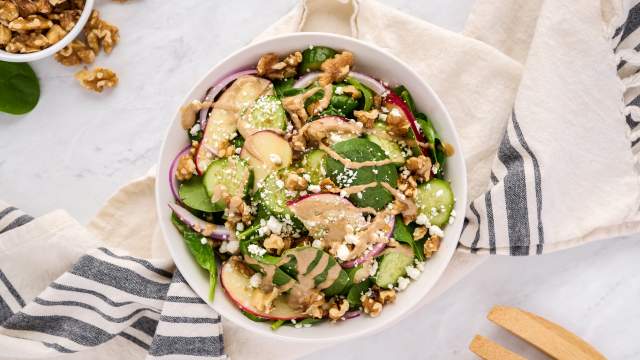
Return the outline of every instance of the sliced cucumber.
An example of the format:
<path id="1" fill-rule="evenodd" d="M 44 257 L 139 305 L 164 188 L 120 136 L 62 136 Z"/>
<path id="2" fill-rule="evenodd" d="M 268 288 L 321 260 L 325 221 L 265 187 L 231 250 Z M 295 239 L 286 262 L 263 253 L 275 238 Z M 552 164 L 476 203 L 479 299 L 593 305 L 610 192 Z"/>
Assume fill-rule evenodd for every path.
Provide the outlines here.
<path id="1" fill-rule="evenodd" d="M 287 205 L 287 202 L 295 198 L 293 195 L 287 195 L 284 186 L 284 179 L 286 179 L 287 171 L 283 170 L 284 171 L 273 172 L 266 177 L 262 182 L 262 185 L 256 194 L 257 200 L 256 202 L 262 207 L 263 207 L 267 215 L 271 215 L 280 219 L 284 219 L 287 215 L 292 219 L 296 217 L 294 215 Z"/>
<path id="2" fill-rule="evenodd" d="M 382 288 L 388 288 L 389 285 L 395 284 L 400 277 L 406 275 L 406 270 L 405 268 L 413 263 L 413 258 L 401 252 L 389 252 L 383 256 L 379 264 L 379 267 L 375 277 L 375 284 Z"/>
<path id="3" fill-rule="evenodd" d="M 258 98 L 255 103 L 245 110 L 242 114 L 238 123 L 238 129 L 243 137 L 247 137 L 258 131 L 265 130 L 285 130 L 287 123 L 287 116 L 279 98 L 273 95 L 265 95 Z"/>
<path id="4" fill-rule="evenodd" d="M 455 202 L 454 195 L 449 183 L 445 180 L 434 178 L 428 182 L 420 185 L 417 189 L 415 200 L 419 213 L 426 215 L 432 225 L 441 226 L 447 223 Z"/>
<path id="5" fill-rule="evenodd" d="M 317 149 L 305 154 L 302 163 L 303 168 L 305 169 L 307 174 L 309 174 L 311 179 L 311 183 L 318 184 L 325 176 L 326 178 L 325 159 L 326 153 L 321 150 Z"/>
<path id="6" fill-rule="evenodd" d="M 189 180 L 180 184 L 179 191 L 179 196 L 182 203 L 193 209 L 205 212 L 211 212 L 220 211 L 223 210 L 218 208 L 211 203 L 211 198 L 207 193 L 203 183 L 203 178 L 199 176 L 194 176 Z"/>
<path id="7" fill-rule="evenodd" d="M 203 178 L 203 183 L 209 197 L 213 196 L 215 190 L 217 186 L 224 186 L 226 192 L 232 196 L 244 197 L 252 185 L 253 175 L 246 161 L 242 160 L 236 156 L 218 159 L 210 164 Z M 227 205 L 221 200 L 213 204 L 216 209 L 223 210 Z"/>
<path id="8" fill-rule="evenodd" d="M 372 134 L 368 134 L 366 138 L 370 141 L 380 146 L 389 159 L 391 159 L 394 163 L 398 164 L 402 164 L 405 162 L 405 158 L 399 144 L 394 142 Z"/>

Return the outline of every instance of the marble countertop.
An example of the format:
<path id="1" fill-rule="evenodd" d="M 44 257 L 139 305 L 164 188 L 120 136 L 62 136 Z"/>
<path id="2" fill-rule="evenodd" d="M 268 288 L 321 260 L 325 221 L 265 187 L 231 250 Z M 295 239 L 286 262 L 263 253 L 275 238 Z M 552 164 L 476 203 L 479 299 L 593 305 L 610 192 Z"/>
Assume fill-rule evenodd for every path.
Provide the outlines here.
<path id="1" fill-rule="evenodd" d="M 79 87 L 72 76 L 78 68 L 65 68 L 49 58 L 32 64 L 41 81 L 42 96 L 39 105 L 31 114 L 19 117 L 0 114 L 0 198 L 35 215 L 41 215 L 57 208 L 63 208 L 85 223 L 118 187 L 135 177 L 143 175 L 156 161 L 164 131 L 186 92 L 212 66 L 232 51 L 244 45 L 293 6 L 297 0 L 263 1 L 213 1 L 181 0 L 180 3 L 155 0 L 133 0 L 124 4 L 99 0 L 96 6 L 107 20 L 120 26 L 121 43 L 110 56 L 100 55 L 95 64 L 111 68 L 119 74 L 120 83 L 116 89 L 102 94 L 89 93 Z M 305 357 L 309 360 L 331 357 L 340 359 L 437 358 L 475 358 L 466 349 L 475 333 L 488 336 L 530 358 L 545 358 L 541 354 L 486 320 L 486 313 L 495 304 L 519 306 L 549 318 L 570 329 L 590 342 L 611 359 L 632 359 L 640 357 L 640 309 L 636 304 L 640 296 L 640 237 L 607 240 L 560 253 L 528 258 L 492 257 L 431 304 L 401 323 L 376 335 L 336 346 Z M 386 0 L 390 5 L 453 31 L 461 31 L 473 0 L 419 2 L 407 0 Z"/>

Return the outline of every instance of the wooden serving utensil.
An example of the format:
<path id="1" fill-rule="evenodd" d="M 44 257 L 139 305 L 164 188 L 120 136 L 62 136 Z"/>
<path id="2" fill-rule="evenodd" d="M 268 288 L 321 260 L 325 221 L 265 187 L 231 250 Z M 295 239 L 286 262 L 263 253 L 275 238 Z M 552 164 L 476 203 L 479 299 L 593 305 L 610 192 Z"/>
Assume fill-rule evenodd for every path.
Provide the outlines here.
<path id="1" fill-rule="evenodd" d="M 562 360 L 576 359 L 595 360 L 607 359 L 592 346 L 571 332 L 556 324 L 535 314 L 517 308 L 504 306 L 496 306 L 488 313 L 488 319 L 503 328 L 507 330 L 531 344 L 552 358 Z M 487 360 L 508 359 L 520 360 L 525 358 L 511 351 L 484 337 L 476 335 L 468 348 L 480 357 Z"/>

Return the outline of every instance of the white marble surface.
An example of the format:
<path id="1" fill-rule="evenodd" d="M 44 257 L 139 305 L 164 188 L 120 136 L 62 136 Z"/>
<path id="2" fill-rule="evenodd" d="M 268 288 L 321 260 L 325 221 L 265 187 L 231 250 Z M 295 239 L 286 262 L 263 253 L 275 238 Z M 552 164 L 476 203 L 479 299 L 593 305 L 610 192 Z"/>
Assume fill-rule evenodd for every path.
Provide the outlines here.
<path id="1" fill-rule="evenodd" d="M 297 0 L 263 1 L 132 0 L 125 4 L 99 0 L 96 4 L 106 19 L 121 27 L 122 42 L 110 56 L 99 56 L 96 64 L 114 68 L 122 82 L 115 91 L 97 95 L 81 90 L 72 77 L 73 69 L 66 68 L 49 59 L 33 64 L 41 80 L 42 96 L 38 107 L 30 114 L 18 118 L 0 114 L 0 197 L 38 216 L 56 208 L 64 208 L 81 221 L 87 221 L 118 186 L 143 173 L 155 163 L 164 130 L 185 93 L 206 70 L 229 53 L 243 45 L 292 7 Z M 304 359 L 375 359 L 474 358 L 465 348 L 475 333 L 487 335 L 529 357 L 540 359 L 542 355 L 488 322 L 484 317 L 493 304 L 515 305 L 538 313 L 568 327 L 592 343 L 611 359 L 632 359 L 640 357 L 640 310 L 636 305 L 640 296 L 640 237 L 594 243 L 570 251 L 533 258 L 492 258 L 426 308 L 420 310 L 403 322 L 379 334 L 324 350 Z M 473 0 L 432 0 L 428 2 L 388 0 L 389 4 L 448 29 L 461 31 Z"/>

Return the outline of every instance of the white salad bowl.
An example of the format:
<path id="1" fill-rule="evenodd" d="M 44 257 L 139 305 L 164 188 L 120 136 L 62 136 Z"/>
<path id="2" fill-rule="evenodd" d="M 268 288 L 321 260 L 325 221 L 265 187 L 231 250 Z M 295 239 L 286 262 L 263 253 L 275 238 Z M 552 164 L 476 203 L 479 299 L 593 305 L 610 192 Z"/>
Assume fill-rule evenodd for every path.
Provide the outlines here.
<path id="1" fill-rule="evenodd" d="M 445 270 L 456 248 L 462 227 L 467 199 L 466 180 L 466 170 L 457 133 L 445 107 L 433 90 L 410 68 L 396 57 L 371 44 L 347 37 L 324 33 L 295 33 L 270 39 L 249 45 L 229 56 L 211 69 L 184 98 L 183 105 L 194 99 L 202 99 L 209 88 L 228 75 L 242 69 L 253 68 L 262 54 L 273 52 L 282 55 L 314 45 L 320 45 L 353 52 L 355 59 L 355 70 L 385 81 L 392 85 L 403 84 L 413 95 L 417 108 L 428 115 L 442 138 L 455 147 L 455 154 L 446 161 L 446 177 L 451 183 L 456 199 L 454 221 L 445 227 L 445 234 L 440 250 L 425 263 L 423 274 L 398 295 L 395 303 L 385 306 L 380 316 L 373 318 L 366 315 L 333 324 L 326 322 L 307 328 L 282 327 L 273 332 L 268 323 L 253 322 L 242 314 L 238 308 L 232 303 L 218 283 L 213 303 L 208 301 L 209 283 L 208 273 L 199 267 L 191 255 L 180 234 L 171 223 L 171 211 L 167 204 L 174 201 L 169 182 L 170 165 L 175 156 L 188 144 L 188 138 L 181 126 L 179 110 L 174 116 L 161 149 L 156 185 L 156 205 L 158 218 L 165 241 L 178 268 L 195 292 L 227 320 L 255 333 L 269 337 L 292 341 L 307 342 L 348 340 L 381 330 L 402 319 L 424 299 Z"/>
<path id="2" fill-rule="evenodd" d="M 74 27 L 58 42 L 46 48 L 36 52 L 20 54 L 22 53 L 11 53 L 0 49 L 0 61 L 13 62 L 30 62 L 42 59 L 50 56 L 61 50 L 63 48 L 68 45 L 77 37 L 84 27 L 90 16 L 94 5 L 94 0 L 85 0 L 85 4 L 80 17 Z"/>

